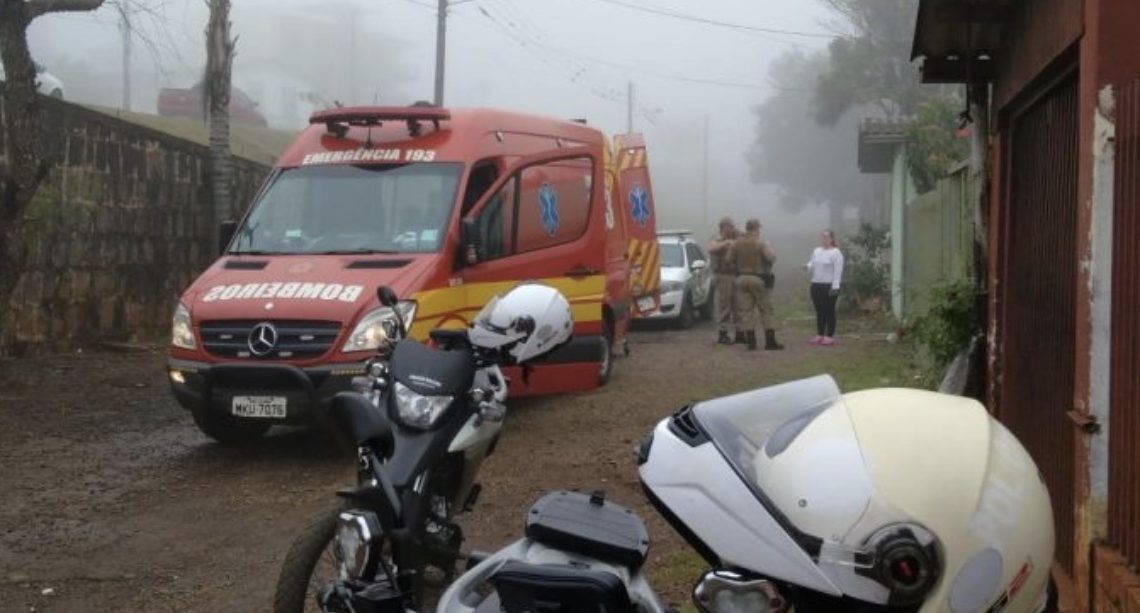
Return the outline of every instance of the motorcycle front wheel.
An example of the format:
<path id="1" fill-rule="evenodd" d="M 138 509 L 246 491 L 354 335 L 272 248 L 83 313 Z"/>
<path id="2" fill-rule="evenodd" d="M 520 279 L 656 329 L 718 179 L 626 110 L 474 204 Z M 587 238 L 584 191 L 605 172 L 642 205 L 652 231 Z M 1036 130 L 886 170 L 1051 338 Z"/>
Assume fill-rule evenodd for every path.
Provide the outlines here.
<path id="1" fill-rule="evenodd" d="M 311 519 L 293 542 L 283 562 L 274 597 L 273 613 L 299 613 L 320 612 L 317 597 L 321 589 L 339 577 L 339 568 L 333 549 L 333 543 L 338 515 L 341 509 L 325 511 Z"/>

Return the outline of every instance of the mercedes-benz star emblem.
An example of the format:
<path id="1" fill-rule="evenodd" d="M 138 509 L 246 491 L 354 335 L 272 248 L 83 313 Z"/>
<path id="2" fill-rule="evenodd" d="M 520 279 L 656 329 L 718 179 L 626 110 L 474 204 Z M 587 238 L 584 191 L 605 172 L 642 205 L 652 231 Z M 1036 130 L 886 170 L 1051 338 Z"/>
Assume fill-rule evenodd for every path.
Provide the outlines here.
<path id="1" fill-rule="evenodd" d="M 272 324 L 267 322 L 257 324 L 253 327 L 248 337 L 247 342 L 249 348 L 252 354 L 259 357 L 263 357 L 273 351 L 278 341 L 278 332 Z"/>

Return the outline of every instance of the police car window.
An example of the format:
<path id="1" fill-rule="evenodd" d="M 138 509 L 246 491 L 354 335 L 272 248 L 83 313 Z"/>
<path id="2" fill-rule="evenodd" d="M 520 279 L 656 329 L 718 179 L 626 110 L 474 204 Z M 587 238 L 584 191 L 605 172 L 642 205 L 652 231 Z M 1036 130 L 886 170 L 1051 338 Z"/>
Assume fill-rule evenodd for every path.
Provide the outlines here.
<path id="1" fill-rule="evenodd" d="M 705 260 L 705 258 L 698 247 L 692 243 L 687 243 L 685 247 L 688 258 L 689 265 L 698 260 Z"/>
<path id="2" fill-rule="evenodd" d="M 421 163 L 415 164 L 374 166 L 316 165 L 283 170 L 262 193 L 238 233 L 231 253 L 299 253 L 436 252 L 442 247 L 444 233 L 454 205 L 461 165 L 449 163 Z"/>
<path id="3" fill-rule="evenodd" d="M 684 254 L 680 245 L 676 243 L 660 243 L 660 258 L 661 266 L 668 268 L 680 268 L 685 266 Z"/>
<path id="4" fill-rule="evenodd" d="M 534 165 L 523 169 L 518 176 L 519 190 L 515 244 L 517 253 L 525 253 L 546 248 L 575 240 L 583 235 L 588 225 L 592 205 L 593 163 L 590 158 L 579 158 Z"/>

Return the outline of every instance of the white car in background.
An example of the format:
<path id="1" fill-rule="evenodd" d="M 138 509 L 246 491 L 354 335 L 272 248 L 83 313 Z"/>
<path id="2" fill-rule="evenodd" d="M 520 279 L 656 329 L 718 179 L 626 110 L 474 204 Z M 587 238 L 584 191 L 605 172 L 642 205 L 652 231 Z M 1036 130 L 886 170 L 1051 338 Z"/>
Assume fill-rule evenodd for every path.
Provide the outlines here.
<path id="1" fill-rule="evenodd" d="M 33 62 L 35 68 L 36 76 L 37 91 L 42 94 L 61 99 L 65 96 L 62 82 L 57 77 L 46 71 L 45 67 L 37 62 Z M 0 66 L 0 81 L 7 80 L 2 66 Z"/>
<path id="2" fill-rule="evenodd" d="M 705 320 L 711 319 L 713 314 L 713 277 L 708 257 L 701 246 L 692 237 L 692 232 L 687 230 L 658 232 L 661 273 L 661 283 L 660 287 L 661 305 L 659 310 L 650 316 L 650 320 L 671 320 L 682 328 L 690 328 L 698 317 Z"/>

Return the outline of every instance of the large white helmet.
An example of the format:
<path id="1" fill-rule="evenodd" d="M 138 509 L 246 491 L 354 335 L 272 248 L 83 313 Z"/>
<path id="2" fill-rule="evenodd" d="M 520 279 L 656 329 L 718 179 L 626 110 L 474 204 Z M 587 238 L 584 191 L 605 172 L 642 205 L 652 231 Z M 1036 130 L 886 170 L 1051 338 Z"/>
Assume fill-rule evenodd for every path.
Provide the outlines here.
<path id="1" fill-rule="evenodd" d="M 487 349 L 504 349 L 518 363 L 529 361 L 562 345 L 570 339 L 573 328 L 573 320 L 569 303 L 559 291 L 549 286 L 533 283 L 525 283 L 504 294 L 494 297 L 476 317 L 467 336 L 473 345 Z"/>
<path id="2" fill-rule="evenodd" d="M 1036 613 L 1045 609 L 1054 549 L 1054 528 L 1049 496 L 1037 467 L 1022 445 L 975 400 L 918 390 L 880 389 L 841 395 L 832 378 L 823 376 L 696 404 L 659 424 L 642 456 L 641 477 L 650 492 L 692 532 L 717 566 L 748 571 L 794 588 L 796 610 L 842 610 L 857 603 L 856 610 L 906 610 L 920 612 Z"/>

